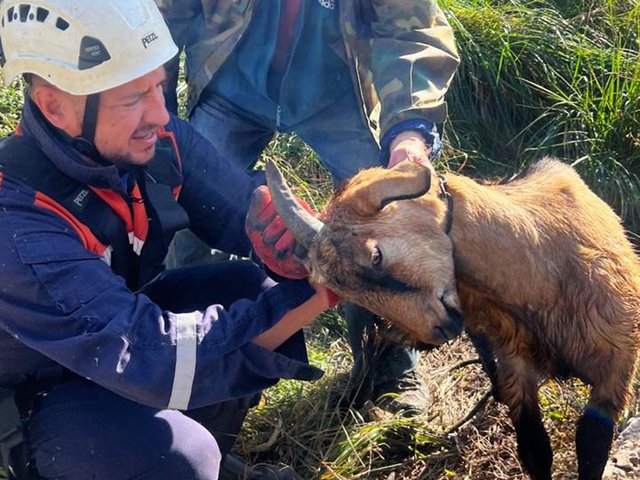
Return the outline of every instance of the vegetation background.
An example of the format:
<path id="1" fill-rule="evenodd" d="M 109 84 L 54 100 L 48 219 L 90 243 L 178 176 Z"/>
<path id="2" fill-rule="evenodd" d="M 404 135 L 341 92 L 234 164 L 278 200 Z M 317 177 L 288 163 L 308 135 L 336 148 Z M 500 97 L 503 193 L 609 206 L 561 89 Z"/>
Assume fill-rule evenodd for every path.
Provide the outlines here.
<path id="1" fill-rule="evenodd" d="M 553 155 L 575 166 L 591 187 L 620 214 L 634 242 L 640 229 L 640 43 L 640 7 L 635 0 L 439 0 L 457 34 L 462 64 L 447 98 L 450 112 L 443 152 L 436 164 L 440 172 L 454 171 L 477 177 L 510 176 L 543 155 Z M 409 419 L 391 415 L 369 404 L 360 409 L 338 410 L 335 403 L 344 395 L 351 363 L 344 321 L 336 313 L 325 315 L 308 330 L 311 361 L 327 372 L 316 384 L 285 381 L 267 391 L 260 405 L 250 415 L 235 449 L 253 462 L 289 463 L 306 479 L 524 479 L 516 454 L 514 434 L 504 407 L 485 397 L 489 385 L 477 364 L 470 361 L 476 358 L 465 337 L 421 356 L 419 370 L 428 387 L 432 407 L 423 415 Z M 547 381 L 540 390 L 544 419 L 554 447 L 554 479 L 577 479 L 573 436 L 576 421 L 588 397 L 589 386 L 573 381 Z M 294 135 L 277 135 L 263 156 L 277 160 L 298 193 L 319 210 L 331 193 L 331 181 L 314 154 Z M 8 134 L 16 128 L 23 99 L 20 85 L 0 89 L 0 135 Z M 637 391 L 621 423 L 640 414 L 640 400 Z"/>

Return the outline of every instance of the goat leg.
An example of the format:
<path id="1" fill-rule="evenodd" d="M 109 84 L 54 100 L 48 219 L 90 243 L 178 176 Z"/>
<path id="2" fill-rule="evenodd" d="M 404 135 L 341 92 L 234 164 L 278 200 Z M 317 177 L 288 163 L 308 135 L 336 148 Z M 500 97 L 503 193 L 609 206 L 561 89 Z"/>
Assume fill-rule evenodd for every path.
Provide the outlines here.
<path id="1" fill-rule="evenodd" d="M 578 422 L 576 433 L 576 451 L 578 462 L 579 480 L 601 480 L 605 468 L 614 433 L 615 425 L 631 394 L 637 349 L 634 345 L 621 349 L 618 341 L 616 350 L 608 356 L 614 360 L 608 363 L 616 368 L 594 368 L 589 371 L 591 379 L 586 375 L 582 375 L 583 380 L 587 380 L 592 386 L 589 402 Z"/>
<path id="2" fill-rule="evenodd" d="M 381 344 L 379 323 L 382 321 L 376 315 L 362 307 L 346 302 L 341 308 L 341 313 L 349 325 L 349 341 L 354 357 L 354 366 L 351 373 L 350 386 L 350 391 L 346 398 L 341 402 L 341 407 L 349 407 L 360 408 L 372 397 L 374 389 L 374 379 L 377 369 L 377 362 L 385 346 Z"/>
<path id="3" fill-rule="evenodd" d="M 498 383 L 497 366 L 493 350 L 487 336 L 481 333 L 473 333 L 467 330 L 467 333 L 471 342 L 478 354 L 482 366 L 490 381 L 492 388 L 492 392 L 494 399 L 498 402 L 502 401 L 500 399 Z"/>
<path id="4" fill-rule="evenodd" d="M 614 433 L 615 424 L 629 394 L 630 386 L 633 375 L 633 362 L 619 362 L 628 367 L 624 370 L 607 375 L 603 374 L 594 380 L 589 402 L 578 423 L 576 434 L 576 450 L 578 461 L 579 480 L 597 480 L 601 479 L 606 464 Z"/>
<path id="5" fill-rule="evenodd" d="M 525 361 L 517 357 L 509 357 L 500 362 L 501 367 L 498 371 L 498 378 L 500 389 L 500 396 L 509 408 L 509 412 L 516 432 L 518 453 L 522 464 L 524 468 L 533 480 L 551 480 L 552 452 L 550 441 L 542 421 L 537 395 L 538 389 L 537 376 L 530 371 Z"/>
<path id="6" fill-rule="evenodd" d="M 600 480 L 607 462 L 609 450 L 612 442 L 615 422 L 600 410 L 588 405 L 578 423 L 576 434 L 576 449 L 578 461 L 578 476 L 579 480 Z"/>
<path id="7" fill-rule="evenodd" d="M 551 480 L 552 453 L 549 438 L 542 422 L 538 408 L 533 411 L 525 407 L 518 418 L 513 421 L 516 432 L 518 452 L 522 464 L 533 480 Z"/>

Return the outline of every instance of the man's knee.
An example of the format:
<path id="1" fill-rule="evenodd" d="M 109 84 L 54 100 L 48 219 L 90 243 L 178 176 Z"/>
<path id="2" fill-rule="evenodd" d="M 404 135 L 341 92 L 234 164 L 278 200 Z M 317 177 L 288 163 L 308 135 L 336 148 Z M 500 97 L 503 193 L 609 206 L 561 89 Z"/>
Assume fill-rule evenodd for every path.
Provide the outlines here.
<path id="1" fill-rule="evenodd" d="M 212 435 L 202 427 L 193 422 L 195 427 L 188 433 L 179 433 L 174 436 L 171 443 L 161 442 L 156 446 L 153 438 L 145 439 L 147 446 L 131 445 L 128 454 L 123 450 L 122 445 L 118 446 L 119 452 L 109 452 L 107 448 L 101 452 L 91 452 L 92 454 L 77 452 L 66 455 L 62 452 L 57 457 L 41 450 L 34 452 L 35 465 L 39 474 L 43 479 L 52 478 L 65 478 L 69 479 L 92 478 L 98 480 L 108 480 L 132 478 L 143 480 L 173 480 L 181 478 L 199 480 L 217 480 L 221 461 L 221 455 L 217 444 Z"/>
<path id="2" fill-rule="evenodd" d="M 147 478 L 174 480 L 180 478 L 200 480 L 212 480 L 217 479 L 221 460 L 221 454 L 217 443 L 213 436 L 204 428 L 194 428 L 190 433 L 176 436 L 170 450 L 165 454 L 161 465 L 159 465 L 155 473 Z"/>
<path id="3" fill-rule="evenodd" d="M 147 480 L 173 480 L 177 479 L 212 480 L 217 479 L 222 456 L 218 444 L 210 432 L 203 426 L 178 411 L 164 410 L 157 413 L 157 419 L 166 422 L 167 429 L 161 435 L 162 439 L 157 443 L 152 434 L 146 437 L 147 446 L 130 446 L 132 451 L 138 451 L 131 463 L 138 463 L 131 477 Z M 166 442 L 166 434 L 170 434 L 170 441 Z M 130 478 L 128 474 L 122 478 Z"/>
<path id="4" fill-rule="evenodd" d="M 179 478 L 205 480 L 216 479 L 221 457 L 217 443 L 207 429 L 182 413 L 174 410 L 159 410 L 144 406 L 118 396 L 90 382 L 76 381 L 60 385 L 43 398 L 29 421 L 28 436 L 31 455 L 39 474 L 45 478 L 112 480 L 132 478 L 143 480 L 173 480 Z"/>

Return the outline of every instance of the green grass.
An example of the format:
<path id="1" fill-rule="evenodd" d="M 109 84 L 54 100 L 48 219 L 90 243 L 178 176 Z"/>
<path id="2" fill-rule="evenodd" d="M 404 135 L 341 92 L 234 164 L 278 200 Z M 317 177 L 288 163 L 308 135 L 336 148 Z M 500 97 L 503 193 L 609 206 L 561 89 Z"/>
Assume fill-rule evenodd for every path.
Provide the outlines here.
<path id="1" fill-rule="evenodd" d="M 20 119 L 20 114 L 24 99 L 21 88 L 0 88 L 0 137 L 5 136 L 14 131 Z M 4 83 L 3 82 L 2 76 L 0 70 L 0 84 Z"/>
<path id="2" fill-rule="evenodd" d="M 609 202 L 622 216 L 628 226 L 636 231 L 640 225 L 640 179 L 639 123 L 640 119 L 640 65 L 638 61 L 638 35 L 640 31 L 640 6 L 634 1 L 531 2 L 521 1 L 448 1 L 443 2 L 456 33 L 463 62 L 448 96 L 450 108 L 448 163 L 451 168 L 478 175 L 510 175 L 531 161 L 544 155 L 552 155 L 574 165 L 594 190 Z"/>
<path id="3" fill-rule="evenodd" d="M 638 60 L 640 29 L 640 6 L 633 0 L 441 0 L 458 40 L 463 62 L 447 96 L 450 112 L 443 152 L 437 167 L 476 176 L 508 176 L 544 155 L 552 155 L 574 165 L 594 190 L 616 209 L 632 234 L 640 233 L 640 67 Z M 318 383 L 283 381 L 266 392 L 262 403 L 250 415 L 235 449 L 255 462 L 282 462 L 294 465 L 304 478 L 373 479 L 525 479 L 516 455 L 514 434 L 503 407 L 490 401 L 476 416 L 452 432 L 450 428 L 468 413 L 487 388 L 487 381 L 476 365 L 450 370 L 457 362 L 475 356 L 464 339 L 422 356 L 419 364 L 433 404 L 426 415 L 411 420 L 384 413 L 369 404 L 359 410 L 339 411 L 334 405 L 344 395 L 351 363 L 344 322 L 337 314 L 327 314 L 308 329 L 310 360 L 327 372 Z M 588 388 L 578 382 L 549 382 L 540 390 L 544 419 L 554 446 L 555 479 L 575 479 L 574 424 L 588 396 Z M 331 193 L 331 180 L 313 152 L 294 135 L 277 135 L 262 157 L 276 159 L 297 193 L 319 211 Z M 17 88 L 0 89 L 0 135 L 15 129 L 23 96 Z M 635 395 L 626 415 L 640 415 L 640 399 Z"/>

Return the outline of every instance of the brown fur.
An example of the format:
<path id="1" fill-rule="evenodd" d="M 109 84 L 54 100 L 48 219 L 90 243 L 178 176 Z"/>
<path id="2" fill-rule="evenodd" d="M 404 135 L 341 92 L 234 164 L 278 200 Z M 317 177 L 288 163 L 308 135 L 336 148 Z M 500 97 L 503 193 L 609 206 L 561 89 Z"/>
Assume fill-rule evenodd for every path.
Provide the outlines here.
<path id="1" fill-rule="evenodd" d="M 440 343 L 449 338 L 440 327 L 448 323 L 452 311 L 462 309 L 468 332 L 487 336 L 497 356 L 499 397 L 508 405 L 520 440 L 528 438 L 531 426 L 517 427 L 523 416 L 538 423 L 537 383 L 544 376 L 573 375 L 593 386 L 589 407 L 616 421 L 628 399 L 639 345 L 640 305 L 640 263 L 615 213 L 587 187 L 571 167 L 547 158 L 510 182 L 485 186 L 460 175 L 448 175 L 448 189 L 453 198 L 452 227 L 448 235 L 444 231 L 447 203 L 442 199 L 434 176 L 428 194 L 415 199 L 392 202 L 378 210 L 381 198 L 394 194 L 405 185 L 409 191 L 420 183 L 414 178 L 409 186 L 406 172 L 413 172 L 414 177 L 425 174 L 410 166 L 395 170 L 372 169 L 359 173 L 334 197 L 325 211 L 325 227 L 308 256 L 312 280 L 326 285 L 348 300 L 363 305 L 394 323 L 425 343 Z M 376 275 L 391 277 L 416 290 L 392 291 L 368 280 Z M 535 454 L 522 460 L 534 478 L 548 478 L 544 466 L 537 470 Z M 580 478 L 599 478 L 597 472 L 591 476 L 587 461 L 581 460 Z M 372 250 L 377 246 L 382 253 L 382 263 L 375 268 L 371 263 Z M 535 432 L 533 442 L 547 434 Z M 524 445 L 521 458 L 531 454 Z"/>

